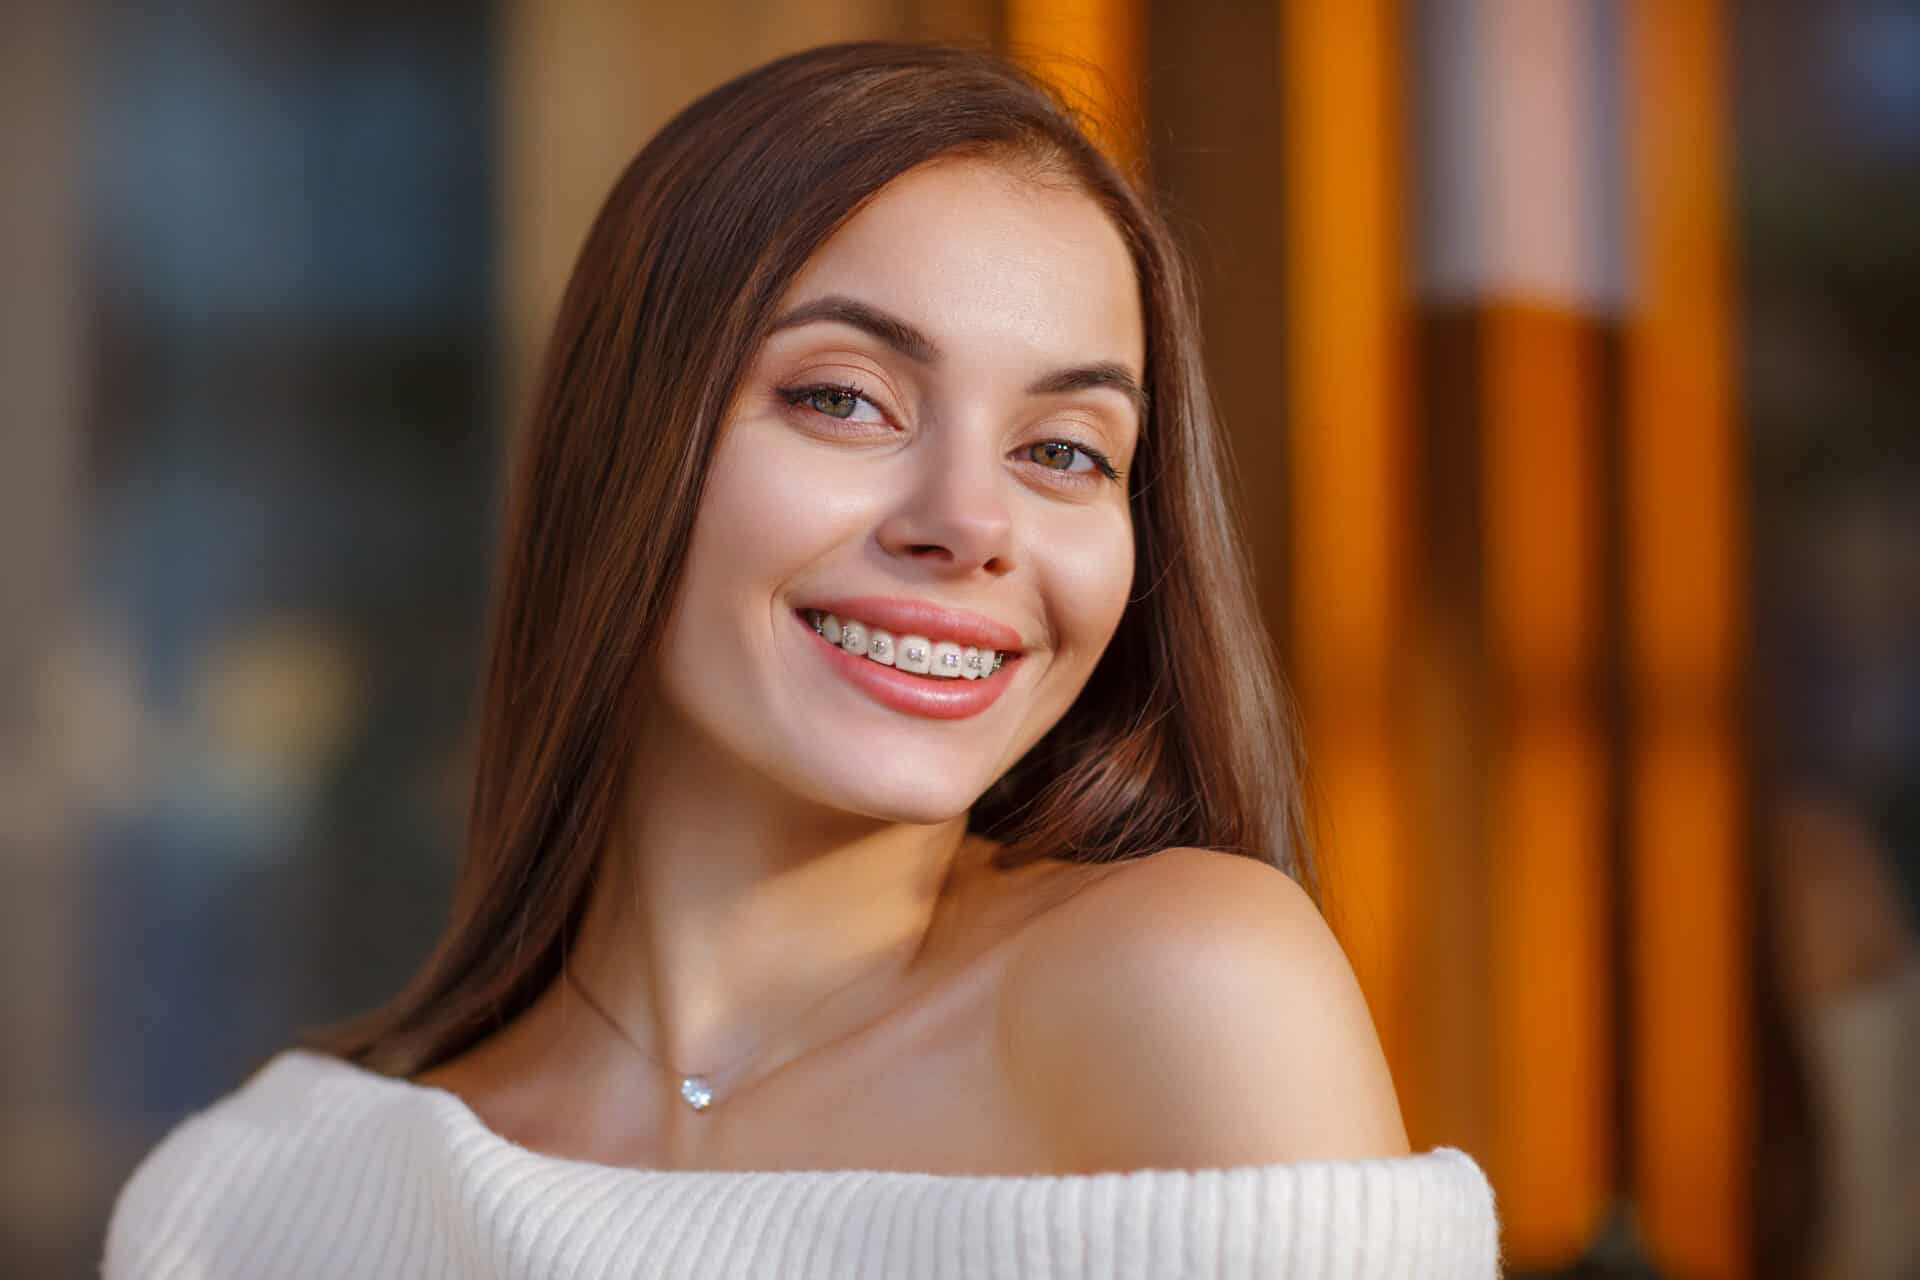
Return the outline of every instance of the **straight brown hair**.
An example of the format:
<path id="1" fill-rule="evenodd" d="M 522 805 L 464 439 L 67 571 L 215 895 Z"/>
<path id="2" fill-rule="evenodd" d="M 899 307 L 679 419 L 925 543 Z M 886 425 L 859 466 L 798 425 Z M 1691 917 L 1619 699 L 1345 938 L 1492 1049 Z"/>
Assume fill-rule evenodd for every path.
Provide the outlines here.
<path id="1" fill-rule="evenodd" d="M 1135 263 L 1145 323 L 1149 408 L 1129 480 L 1137 559 L 1133 595 L 1086 687 L 1055 727 L 971 808 L 968 827 L 999 842 L 1002 868 L 1044 857 L 1111 862 L 1178 845 L 1217 848 L 1272 863 L 1321 899 L 1306 841 L 1296 735 L 1255 599 L 1242 528 L 1229 500 L 1229 461 L 1203 372 L 1195 295 L 1184 257 L 1146 195 L 1091 140 L 1076 109 L 1009 60 L 984 50 L 942 45 L 860 42 L 823 46 L 771 61 L 712 90 L 672 119 L 627 166 L 593 224 L 566 289 L 512 477 L 498 574 L 468 836 L 449 927 L 414 981 L 386 1007 L 309 1042 L 379 1071 L 410 1076 L 455 1056 L 526 1009 L 554 979 L 582 918 L 628 774 L 635 691 L 674 599 L 718 431 L 786 287 L 819 245 L 894 178 L 936 158 L 971 156 L 1005 163 L 1035 181 L 1070 184 L 1096 200 L 1123 235 Z"/>

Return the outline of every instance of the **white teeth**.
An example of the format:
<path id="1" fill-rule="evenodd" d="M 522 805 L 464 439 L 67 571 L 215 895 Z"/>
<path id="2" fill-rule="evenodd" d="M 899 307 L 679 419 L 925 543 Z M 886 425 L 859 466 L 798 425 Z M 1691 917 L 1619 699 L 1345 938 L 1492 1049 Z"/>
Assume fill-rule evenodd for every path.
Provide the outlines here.
<path id="1" fill-rule="evenodd" d="M 951 642 L 941 642 L 933 645 L 932 649 L 930 674 L 946 678 L 960 678 L 961 672 L 962 646 Z"/>
<path id="2" fill-rule="evenodd" d="M 910 672 L 941 678 L 983 679 L 999 670 L 1003 655 L 990 648 L 982 648 L 944 641 L 935 642 L 921 635 L 898 636 L 883 629 L 816 610 L 804 610 L 806 621 L 824 638 L 847 653 Z"/>
<path id="3" fill-rule="evenodd" d="M 921 674 L 928 674 L 931 664 L 931 643 L 925 636 L 907 635 L 899 638 L 897 644 L 896 666 L 900 669 Z"/>

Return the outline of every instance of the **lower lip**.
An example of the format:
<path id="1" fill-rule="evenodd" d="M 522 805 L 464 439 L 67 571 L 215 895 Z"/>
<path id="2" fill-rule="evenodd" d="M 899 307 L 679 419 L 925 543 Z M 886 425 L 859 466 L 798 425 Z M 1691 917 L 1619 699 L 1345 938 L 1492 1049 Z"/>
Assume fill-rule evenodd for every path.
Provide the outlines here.
<path id="1" fill-rule="evenodd" d="M 1020 659 L 1018 655 L 1006 655 L 998 672 L 980 679 L 932 677 L 902 671 L 846 651 L 814 630 L 802 613 L 792 615 L 825 660 L 839 674 L 882 705 L 901 713 L 935 719 L 964 719 L 983 712 L 999 699 Z"/>

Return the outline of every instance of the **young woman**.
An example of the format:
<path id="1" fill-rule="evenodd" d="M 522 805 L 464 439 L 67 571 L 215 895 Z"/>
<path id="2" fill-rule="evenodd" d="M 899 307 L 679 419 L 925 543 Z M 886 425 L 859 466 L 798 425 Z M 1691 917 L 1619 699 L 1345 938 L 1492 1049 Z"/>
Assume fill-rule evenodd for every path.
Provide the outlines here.
<path id="1" fill-rule="evenodd" d="M 719 87 L 675 118 L 632 162 L 594 224 L 567 292 L 513 483 L 468 847 L 450 928 L 414 985 L 366 1021 L 279 1059 L 164 1142 L 123 1192 L 107 1241 L 109 1274 L 280 1275 L 1275 1275 L 1296 1263 L 1344 1274 L 1491 1275 L 1497 1263 L 1492 1200 L 1478 1169 L 1457 1151 L 1410 1155 L 1390 1079 L 1350 967 L 1317 912 L 1289 731 L 1229 500 L 1223 444 L 1202 377 L 1191 285 L 1161 219 L 1043 89 L 997 57 L 951 48 L 864 43 L 794 54 Z"/>

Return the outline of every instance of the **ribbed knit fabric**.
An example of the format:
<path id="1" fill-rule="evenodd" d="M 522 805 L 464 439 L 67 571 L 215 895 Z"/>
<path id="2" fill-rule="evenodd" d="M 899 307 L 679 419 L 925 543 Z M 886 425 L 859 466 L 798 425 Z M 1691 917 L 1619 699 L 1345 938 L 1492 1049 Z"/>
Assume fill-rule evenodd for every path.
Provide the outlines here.
<path id="1" fill-rule="evenodd" d="M 455 1094 L 377 1075 L 330 1057 L 297 1050 L 280 1054 L 240 1090 L 183 1123 L 145 1159 L 121 1193 L 106 1236 L 105 1276 L 187 1280 L 205 1277 L 567 1277 L 1004 1277 L 1010 1280 L 1065 1280 L 1069 1277 L 1474 1277 L 1498 1276 L 1497 1224 L 1491 1190 L 1474 1161 L 1450 1147 L 1398 1158 L 1058 1176 L 964 1176 L 882 1171 L 689 1172 L 618 1168 L 539 1155 L 493 1134 Z"/>

